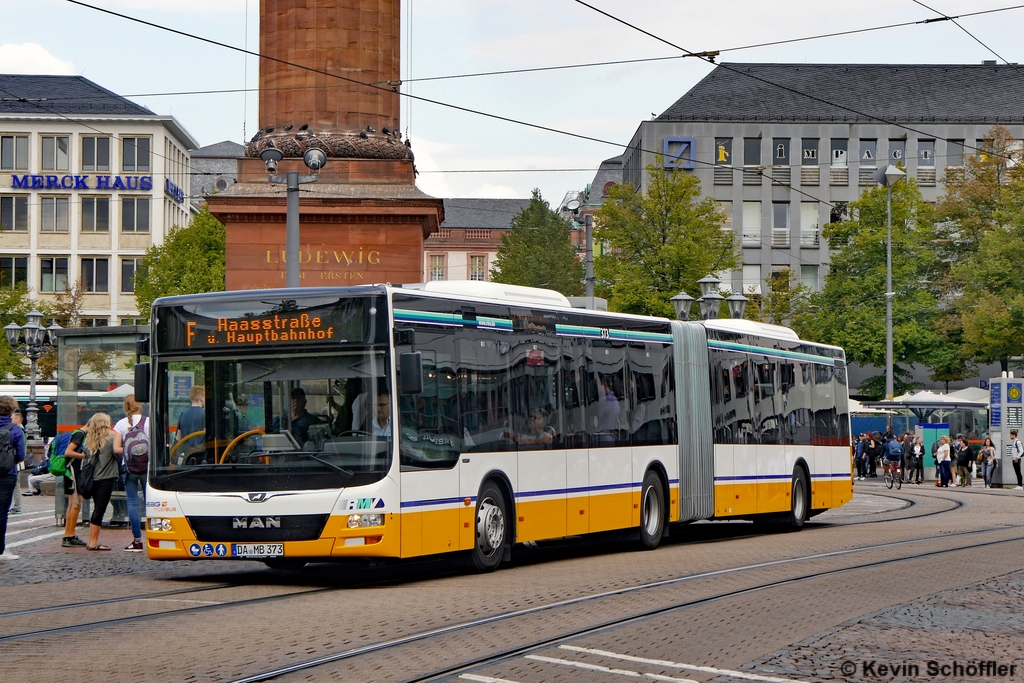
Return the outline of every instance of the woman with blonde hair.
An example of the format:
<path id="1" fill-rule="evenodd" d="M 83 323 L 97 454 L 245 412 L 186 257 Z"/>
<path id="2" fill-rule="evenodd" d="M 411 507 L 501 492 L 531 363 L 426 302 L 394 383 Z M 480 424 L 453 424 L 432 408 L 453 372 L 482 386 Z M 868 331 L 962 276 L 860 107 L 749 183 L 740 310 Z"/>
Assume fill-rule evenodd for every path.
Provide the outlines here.
<path id="1" fill-rule="evenodd" d="M 124 550 L 130 552 L 143 552 L 141 521 L 138 503 L 138 498 L 140 490 L 145 498 L 146 475 L 131 472 L 125 467 L 124 480 L 129 521 L 133 536 L 133 541 Z M 135 398 L 135 394 L 128 394 L 124 400 L 124 409 L 127 416 L 118 421 L 114 427 L 114 453 L 127 463 L 124 453 L 124 442 L 130 431 L 141 429 L 149 437 L 149 421 L 142 414 L 142 406 Z"/>
<path id="2" fill-rule="evenodd" d="M 948 435 L 943 435 L 940 439 L 940 445 L 936 453 L 936 466 L 939 477 L 936 486 L 948 487 L 952 478 L 951 467 L 950 446 L 951 440 Z"/>
<path id="3" fill-rule="evenodd" d="M 110 547 L 98 544 L 103 517 L 110 500 L 115 483 L 119 477 L 118 459 L 114 452 L 114 435 L 109 414 L 104 413 L 95 413 L 86 424 L 86 437 L 84 442 L 85 462 L 93 465 L 94 469 L 92 489 L 88 496 L 93 499 L 93 512 L 91 516 L 87 550 L 94 551 L 109 551 Z"/>

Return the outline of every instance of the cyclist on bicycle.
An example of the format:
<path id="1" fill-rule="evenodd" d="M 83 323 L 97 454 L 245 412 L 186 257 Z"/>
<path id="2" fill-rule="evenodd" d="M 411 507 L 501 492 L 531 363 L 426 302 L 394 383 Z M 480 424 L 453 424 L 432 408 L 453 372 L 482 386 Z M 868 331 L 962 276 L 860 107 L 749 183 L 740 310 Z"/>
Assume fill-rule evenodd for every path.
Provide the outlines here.
<path id="1" fill-rule="evenodd" d="M 901 462 L 903 451 L 901 442 L 894 438 L 890 438 L 883 446 L 883 468 L 893 471 L 894 477 L 902 475 L 901 468 Z"/>

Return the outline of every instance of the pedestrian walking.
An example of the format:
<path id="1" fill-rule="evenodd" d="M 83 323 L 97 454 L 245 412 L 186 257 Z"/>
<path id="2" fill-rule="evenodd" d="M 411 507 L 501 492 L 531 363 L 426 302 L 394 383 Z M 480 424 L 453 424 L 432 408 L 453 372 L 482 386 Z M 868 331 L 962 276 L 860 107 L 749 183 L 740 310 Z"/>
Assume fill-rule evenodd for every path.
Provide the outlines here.
<path id="1" fill-rule="evenodd" d="M 985 488 L 988 489 L 992 487 L 992 482 L 996 468 L 999 462 L 998 453 L 990 437 L 986 437 L 981 453 L 981 457 L 983 460 L 983 465 Z"/>
<path id="2" fill-rule="evenodd" d="M 25 447 L 25 437 L 22 428 L 12 420 L 12 415 L 19 405 L 13 397 L 5 395 L 0 397 L 0 560 L 15 560 L 19 557 L 6 549 L 6 534 L 9 512 L 14 491 L 19 488 L 18 483 L 19 465 L 24 461 Z"/>
<path id="3" fill-rule="evenodd" d="M 923 458 L 924 452 L 923 437 L 917 436 L 912 448 L 911 455 L 912 468 L 908 478 L 910 482 L 920 485 L 923 481 Z"/>
<path id="4" fill-rule="evenodd" d="M 123 402 L 126 417 L 118 421 L 114 428 L 114 453 L 121 457 L 124 472 L 123 481 L 126 494 L 129 521 L 133 536 L 133 540 L 124 550 L 130 552 L 140 552 L 144 550 L 142 539 L 141 520 L 138 503 L 138 499 L 140 491 L 145 499 L 146 475 L 129 471 L 124 456 L 124 446 L 125 438 L 131 430 L 140 429 L 149 437 L 149 421 L 142 414 L 142 405 L 136 401 L 134 394 L 129 394 Z"/>
<path id="5" fill-rule="evenodd" d="M 864 464 L 864 449 L 867 439 L 865 434 L 861 433 L 858 438 L 855 448 L 855 456 L 854 460 L 857 474 L 856 477 L 857 480 L 864 480 L 866 472 L 866 468 Z"/>
<path id="6" fill-rule="evenodd" d="M 105 413 L 96 413 L 88 422 L 86 426 L 85 450 L 86 458 L 83 468 L 90 466 L 94 467 L 92 489 L 82 493 L 93 500 L 93 510 L 90 520 L 89 536 L 86 549 L 92 551 L 109 551 L 110 547 L 99 544 L 99 536 L 103 518 L 114 488 L 115 483 L 119 477 L 118 459 L 114 452 L 114 436 L 109 415 Z"/>
<path id="7" fill-rule="evenodd" d="M 15 489 L 12 494 L 12 500 L 10 506 L 10 514 L 17 515 L 22 513 L 22 493 L 19 482 L 20 476 L 20 471 L 24 465 L 19 463 Z M 11 415 L 12 422 L 20 428 L 24 435 L 24 424 L 23 415 L 17 407 Z M 21 462 L 23 463 L 26 455 L 26 447 L 23 439 L 21 451 Z"/>
<path id="8" fill-rule="evenodd" d="M 915 437 L 914 433 L 908 431 L 904 436 L 902 442 L 902 467 L 901 472 L 904 482 L 910 483 L 910 474 L 913 469 L 912 456 L 912 452 L 915 442 Z"/>
<path id="9" fill-rule="evenodd" d="M 956 454 L 956 458 L 958 486 L 967 487 L 971 487 L 971 468 L 974 458 L 973 451 L 964 435 L 958 434 L 958 446 Z"/>
<path id="10" fill-rule="evenodd" d="M 80 512 L 83 505 L 83 497 L 79 491 L 77 485 L 81 472 L 81 467 L 85 456 L 84 447 L 86 432 L 81 429 L 75 429 L 70 434 L 64 447 L 64 454 L 67 459 L 64 480 L 64 489 L 68 501 L 65 516 L 65 527 L 64 536 L 61 543 L 61 547 L 86 547 L 86 542 L 77 537 L 76 530 Z M 59 450 L 64 439 L 61 435 L 56 438 L 55 450 Z"/>
<path id="11" fill-rule="evenodd" d="M 937 470 L 939 477 L 936 486 L 947 487 L 952 477 L 951 470 L 951 465 L 950 446 L 951 440 L 948 435 L 943 435 L 940 439 L 940 444 L 936 452 Z"/>
<path id="12" fill-rule="evenodd" d="M 1015 429 L 1010 432 L 1012 441 L 1011 448 L 1011 459 L 1017 481 L 1017 485 L 1014 490 L 1024 490 L 1024 479 L 1022 479 L 1021 464 L 1021 458 L 1024 453 L 1024 445 L 1017 437 L 1018 431 Z"/>

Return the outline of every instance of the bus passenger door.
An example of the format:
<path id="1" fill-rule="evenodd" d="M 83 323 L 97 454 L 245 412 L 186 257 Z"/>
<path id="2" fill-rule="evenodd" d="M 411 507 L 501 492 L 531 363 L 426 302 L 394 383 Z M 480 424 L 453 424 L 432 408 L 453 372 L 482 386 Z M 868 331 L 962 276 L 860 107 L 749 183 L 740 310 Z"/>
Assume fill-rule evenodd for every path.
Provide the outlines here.
<path id="1" fill-rule="evenodd" d="M 460 549 L 459 530 L 461 503 L 459 496 L 459 459 L 460 455 L 459 416 L 454 360 L 455 345 L 453 332 L 449 329 L 423 326 L 415 330 L 415 350 L 422 354 L 423 392 L 413 395 L 400 395 L 400 444 L 402 523 L 402 556 L 406 557 L 454 551 Z"/>
<path id="2" fill-rule="evenodd" d="M 589 460 L 591 532 L 625 528 L 631 526 L 633 507 L 633 493 L 632 450 L 628 426 L 629 410 L 626 388 L 624 343 L 607 339 L 593 339 L 591 343 L 590 366 L 587 373 L 588 389 L 587 419 L 590 438 L 590 456 Z"/>
<path id="3" fill-rule="evenodd" d="M 512 430 L 518 453 L 517 516 L 517 542 L 565 537 L 566 533 L 566 462 L 558 395 L 558 373 L 559 341 L 557 337 L 538 334 L 519 339 L 511 350 Z"/>

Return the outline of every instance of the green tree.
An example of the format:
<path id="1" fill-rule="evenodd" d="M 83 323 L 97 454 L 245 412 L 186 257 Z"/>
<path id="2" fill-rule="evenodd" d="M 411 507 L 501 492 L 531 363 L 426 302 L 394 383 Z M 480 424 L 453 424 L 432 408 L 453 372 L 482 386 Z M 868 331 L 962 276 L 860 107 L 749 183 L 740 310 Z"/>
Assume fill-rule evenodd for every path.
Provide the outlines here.
<path id="1" fill-rule="evenodd" d="M 569 223 L 552 210 L 543 199 L 539 190 L 534 188 L 530 203 L 512 221 L 510 228 L 502 237 L 491 272 L 491 278 L 494 282 L 551 289 L 568 296 L 580 295 L 583 291 L 584 266 L 578 257 L 572 243 Z"/>
<path id="2" fill-rule="evenodd" d="M 29 298 L 27 289 L 24 284 L 12 289 L 0 289 L 0 328 L 13 322 L 23 326 L 26 322 L 26 314 L 37 308 L 45 315 L 50 311 L 45 302 L 33 300 Z M 24 356 L 17 355 L 7 342 L 5 338 L 0 344 L 0 377 L 12 376 L 16 378 L 27 377 L 29 369 Z"/>
<path id="3" fill-rule="evenodd" d="M 822 232 L 833 251 L 824 289 L 810 300 L 817 307 L 807 329 L 811 338 L 845 347 L 848 360 L 881 368 L 885 367 L 886 314 L 886 188 L 868 189 L 850 205 L 853 220 L 828 224 Z M 934 327 L 940 299 L 929 285 L 941 277 L 942 264 L 937 253 L 936 232 L 929 205 L 923 201 L 916 181 L 910 178 L 892 187 L 892 232 L 894 391 L 899 394 L 913 387 L 902 379 L 910 376 L 906 365 L 917 364 L 931 367 L 938 349 L 946 342 Z M 877 398 L 884 397 L 884 372 L 861 385 L 862 392 Z"/>
<path id="4" fill-rule="evenodd" d="M 701 198 L 700 182 L 696 176 L 682 171 L 665 172 L 661 158 L 657 162 L 647 167 L 651 186 L 645 194 L 638 193 L 627 183 L 613 186 L 597 217 L 596 237 L 605 243 L 607 251 L 596 259 L 596 272 L 611 309 L 631 313 L 675 317 L 670 299 L 681 291 L 699 293 L 697 281 L 708 274 L 736 269 L 740 262 L 735 238 L 731 231 L 723 231 L 724 218 L 713 198 Z"/>
<path id="5" fill-rule="evenodd" d="M 753 321 L 792 327 L 800 334 L 810 326 L 812 314 L 810 301 L 811 289 L 799 282 L 794 272 L 787 268 L 773 274 L 766 284 L 766 288 L 762 294 L 747 292 L 742 293 L 749 299 L 745 317 Z"/>
<path id="6" fill-rule="evenodd" d="M 162 245 L 154 245 L 146 253 L 135 276 L 135 293 L 138 309 L 142 315 L 147 316 L 153 301 L 161 296 L 223 291 L 225 284 L 225 227 L 204 207 L 191 221 L 187 227 L 173 226 Z"/>

